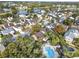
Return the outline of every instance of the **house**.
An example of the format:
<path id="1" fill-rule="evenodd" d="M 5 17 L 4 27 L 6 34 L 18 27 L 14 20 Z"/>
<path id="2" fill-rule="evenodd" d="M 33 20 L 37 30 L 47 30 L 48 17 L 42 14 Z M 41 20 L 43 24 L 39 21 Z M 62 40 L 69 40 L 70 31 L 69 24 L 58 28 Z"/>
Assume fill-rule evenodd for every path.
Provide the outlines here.
<path id="1" fill-rule="evenodd" d="M 8 21 L 12 21 L 13 19 L 13 17 L 8 17 Z"/>
<path id="2" fill-rule="evenodd" d="M 76 25 L 79 25 L 79 20 L 75 20 Z"/>
<path id="3" fill-rule="evenodd" d="M 15 25 L 12 23 L 5 23 L 2 27 L 5 29 L 10 27 Z"/>
<path id="4" fill-rule="evenodd" d="M 33 25 L 37 22 L 35 20 L 31 19 L 26 19 L 25 22 L 29 25 Z"/>
<path id="5" fill-rule="evenodd" d="M 79 20 L 79 16 L 77 16 L 75 20 Z"/>
<path id="6" fill-rule="evenodd" d="M 51 29 L 55 27 L 55 24 L 53 23 L 51 23 L 47 20 L 43 20 L 42 22 L 45 27 L 49 29 Z"/>
<path id="7" fill-rule="evenodd" d="M 64 35 L 65 40 L 71 42 L 75 39 L 73 38 L 78 38 L 79 36 L 79 31 L 78 30 L 74 28 L 75 29 L 69 29 Z"/>
<path id="8" fill-rule="evenodd" d="M 44 34 L 42 32 L 38 32 L 35 34 L 37 38 L 41 38 L 40 39 L 44 37 Z"/>
<path id="9" fill-rule="evenodd" d="M 10 26 L 14 26 L 14 24 L 13 23 L 9 23 Z"/>
<path id="10" fill-rule="evenodd" d="M 41 9 L 37 8 L 34 8 L 33 11 L 33 13 L 41 14 Z"/>
<path id="11" fill-rule="evenodd" d="M 45 10 L 41 10 L 42 15 L 43 15 L 47 12 Z"/>
<path id="12" fill-rule="evenodd" d="M 24 10 L 28 8 L 25 4 L 25 6 L 21 4 L 19 5 L 15 5 L 18 7 L 15 7 L 19 10 Z"/>
<path id="13" fill-rule="evenodd" d="M 10 23 L 5 23 L 3 26 L 4 29 L 10 27 L 9 24 Z"/>
<path id="14" fill-rule="evenodd" d="M 56 19 L 57 15 L 56 14 L 51 11 L 51 12 L 48 13 L 48 16 L 55 17 Z"/>
<path id="15" fill-rule="evenodd" d="M 31 36 L 36 40 L 41 39 L 44 41 L 47 41 L 48 39 L 49 38 L 45 36 L 43 31 L 40 31 Z"/>
<path id="16" fill-rule="evenodd" d="M 61 16 L 59 20 L 60 23 L 64 23 L 62 22 L 67 18 L 65 16 Z"/>
<path id="17" fill-rule="evenodd" d="M 76 18 L 72 17 L 68 17 L 73 20 Z"/>
<path id="18" fill-rule="evenodd" d="M 24 23 L 25 24 L 29 25 L 28 20 L 25 20 Z"/>
<path id="19" fill-rule="evenodd" d="M 30 36 L 30 32 L 25 32 L 21 31 L 20 34 L 20 36 L 25 37 L 26 36 Z"/>
<path id="20" fill-rule="evenodd" d="M 3 11 L 6 12 L 11 12 L 11 9 L 9 8 L 3 8 Z"/>
<path id="21" fill-rule="evenodd" d="M 16 32 L 12 29 L 14 28 L 8 27 L 10 28 L 7 28 L 2 31 L 1 30 L 1 34 L 6 35 L 15 33 Z"/>
<path id="22" fill-rule="evenodd" d="M 29 14 L 28 11 L 22 10 L 21 10 L 16 13 L 20 16 L 18 17 L 24 17 Z"/>
<path id="23" fill-rule="evenodd" d="M 11 7 L 16 5 L 16 3 L 14 2 L 8 2 L 10 1 L 6 2 L 5 1 L 4 6 Z"/>
<path id="24" fill-rule="evenodd" d="M 43 54 L 43 55 L 47 57 L 48 58 L 55 58 L 59 57 L 59 55 L 55 48 L 49 44 L 45 44 L 42 46 Z"/>
<path id="25" fill-rule="evenodd" d="M 49 23 L 51 24 L 46 25 L 45 27 L 49 29 L 51 29 L 55 28 L 55 24 Z"/>
<path id="26" fill-rule="evenodd" d="M 18 27 L 16 26 L 12 28 L 17 32 L 23 31 L 21 29 L 21 27 Z"/>
<path id="27" fill-rule="evenodd" d="M 46 26 L 49 22 L 50 21 L 44 20 L 42 20 L 43 25 Z"/>
<path id="28" fill-rule="evenodd" d="M 42 15 L 38 14 L 37 13 L 38 21 L 39 22 L 43 19 Z"/>
<path id="29" fill-rule="evenodd" d="M 76 25 L 79 25 L 79 16 L 77 16 L 75 20 Z"/>
<path id="30" fill-rule="evenodd" d="M 18 4 L 15 3 L 13 3 L 9 6 L 16 6 Z"/>
<path id="31" fill-rule="evenodd" d="M 52 18 L 51 21 L 51 23 L 57 24 L 58 22 L 58 20 L 54 18 Z"/>

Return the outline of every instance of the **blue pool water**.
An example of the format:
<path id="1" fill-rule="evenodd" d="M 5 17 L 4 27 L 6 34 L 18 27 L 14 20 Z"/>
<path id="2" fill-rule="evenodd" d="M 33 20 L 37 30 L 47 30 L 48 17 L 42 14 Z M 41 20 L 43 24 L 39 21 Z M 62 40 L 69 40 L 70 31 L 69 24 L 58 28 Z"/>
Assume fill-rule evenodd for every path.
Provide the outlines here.
<path id="1" fill-rule="evenodd" d="M 50 58 L 54 58 L 55 56 L 55 51 L 49 47 L 46 48 L 47 53 L 47 57 Z"/>

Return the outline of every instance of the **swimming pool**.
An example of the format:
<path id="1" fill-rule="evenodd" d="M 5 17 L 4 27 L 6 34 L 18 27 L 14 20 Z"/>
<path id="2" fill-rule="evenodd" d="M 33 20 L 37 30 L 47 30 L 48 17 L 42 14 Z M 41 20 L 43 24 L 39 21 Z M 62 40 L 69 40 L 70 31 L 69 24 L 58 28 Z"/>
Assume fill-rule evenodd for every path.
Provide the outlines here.
<path id="1" fill-rule="evenodd" d="M 55 51 L 49 47 L 46 48 L 47 53 L 47 57 L 50 58 L 54 57 L 55 55 Z"/>
<path id="2" fill-rule="evenodd" d="M 57 58 L 58 57 L 58 53 L 57 52 L 53 47 L 49 46 L 44 46 L 43 49 L 43 54 L 48 58 Z"/>

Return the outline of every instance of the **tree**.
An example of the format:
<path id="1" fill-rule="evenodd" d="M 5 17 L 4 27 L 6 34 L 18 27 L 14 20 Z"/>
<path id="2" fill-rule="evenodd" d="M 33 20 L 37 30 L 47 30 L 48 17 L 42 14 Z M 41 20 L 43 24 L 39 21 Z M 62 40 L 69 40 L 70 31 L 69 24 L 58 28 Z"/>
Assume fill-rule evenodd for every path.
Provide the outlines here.
<path id="1" fill-rule="evenodd" d="M 75 45 L 75 47 L 79 49 L 79 38 L 74 38 L 73 42 L 71 43 Z"/>
<path id="2" fill-rule="evenodd" d="M 74 20 L 69 19 L 65 19 L 67 20 L 64 20 L 63 24 L 71 26 L 74 22 Z"/>
<path id="3" fill-rule="evenodd" d="M 63 33 L 65 30 L 63 25 L 58 25 L 55 27 L 55 31 L 59 33 Z"/>
<path id="4" fill-rule="evenodd" d="M 38 20 L 38 16 L 35 14 L 33 14 L 33 18 L 34 20 Z"/>
<path id="5" fill-rule="evenodd" d="M 46 33 L 48 34 L 47 35 L 49 38 L 49 42 L 52 43 L 50 44 L 54 46 L 55 45 L 59 42 L 60 39 L 58 38 L 56 34 L 55 34 L 50 31 Z"/>
<path id="6" fill-rule="evenodd" d="M 77 17 L 77 14 L 75 13 L 71 16 L 75 18 Z"/>
<path id="7" fill-rule="evenodd" d="M 33 57 L 37 57 L 35 58 L 40 57 L 42 56 L 42 54 L 41 47 L 43 43 L 43 41 L 35 41 L 34 45 L 32 46 L 34 46 L 32 52 L 31 52 Z"/>
<path id="8" fill-rule="evenodd" d="M 77 50 L 73 53 L 72 57 L 79 57 L 79 49 Z"/>
<path id="9" fill-rule="evenodd" d="M 64 52 L 64 56 L 68 58 L 71 58 L 73 56 L 73 52 L 68 51 L 65 47 Z"/>
<path id="10" fill-rule="evenodd" d="M 21 38 L 21 37 L 17 39 L 16 42 L 9 42 L 7 46 L 6 45 L 6 49 L 2 52 L 2 57 L 14 57 L 12 58 L 17 57 L 27 57 L 27 52 L 26 54 L 28 45 L 31 41 L 30 42 L 29 38 Z"/>
<path id="11" fill-rule="evenodd" d="M 33 25 L 32 28 L 32 34 L 36 33 L 36 32 L 40 31 L 41 27 L 39 24 L 35 24 L 37 25 Z"/>
<path id="12" fill-rule="evenodd" d="M 9 42 L 7 46 L 6 44 L 6 48 L 1 54 L 0 52 L 0 57 L 7 57 L 16 58 L 20 58 L 33 57 L 41 57 L 42 53 L 41 49 L 42 43 L 42 41 L 33 41 L 32 38 L 27 37 L 21 38 L 23 37 L 18 37 L 15 42 Z"/>
<path id="13" fill-rule="evenodd" d="M 4 8 L 4 6 L 1 2 L 0 5 L 0 9 Z"/>
<path id="14" fill-rule="evenodd" d="M 15 6 L 12 6 L 11 9 L 13 14 L 16 14 L 17 12 L 17 10 Z"/>
<path id="15" fill-rule="evenodd" d="M 10 16 L 12 16 L 12 14 L 8 12 L 6 13 L 4 13 L 0 14 L 1 19 L 2 18 L 6 18 Z"/>
<path id="16" fill-rule="evenodd" d="M 7 22 L 2 19 L 0 19 L 0 24 L 3 24 Z"/>
<path id="17" fill-rule="evenodd" d="M 31 13 L 33 9 L 34 8 L 28 8 L 27 10 Z"/>

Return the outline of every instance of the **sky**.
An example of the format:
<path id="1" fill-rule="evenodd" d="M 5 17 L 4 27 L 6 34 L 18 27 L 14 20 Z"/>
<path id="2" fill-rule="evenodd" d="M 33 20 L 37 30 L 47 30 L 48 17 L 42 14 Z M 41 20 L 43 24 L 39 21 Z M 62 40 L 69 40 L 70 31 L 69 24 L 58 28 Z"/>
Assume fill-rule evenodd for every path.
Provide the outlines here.
<path id="1" fill-rule="evenodd" d="M 47 1 L 58 2 L 79 2 L 79 0 L 0 0 L 1 1 L 44 1 L 49 2 Z"/>

